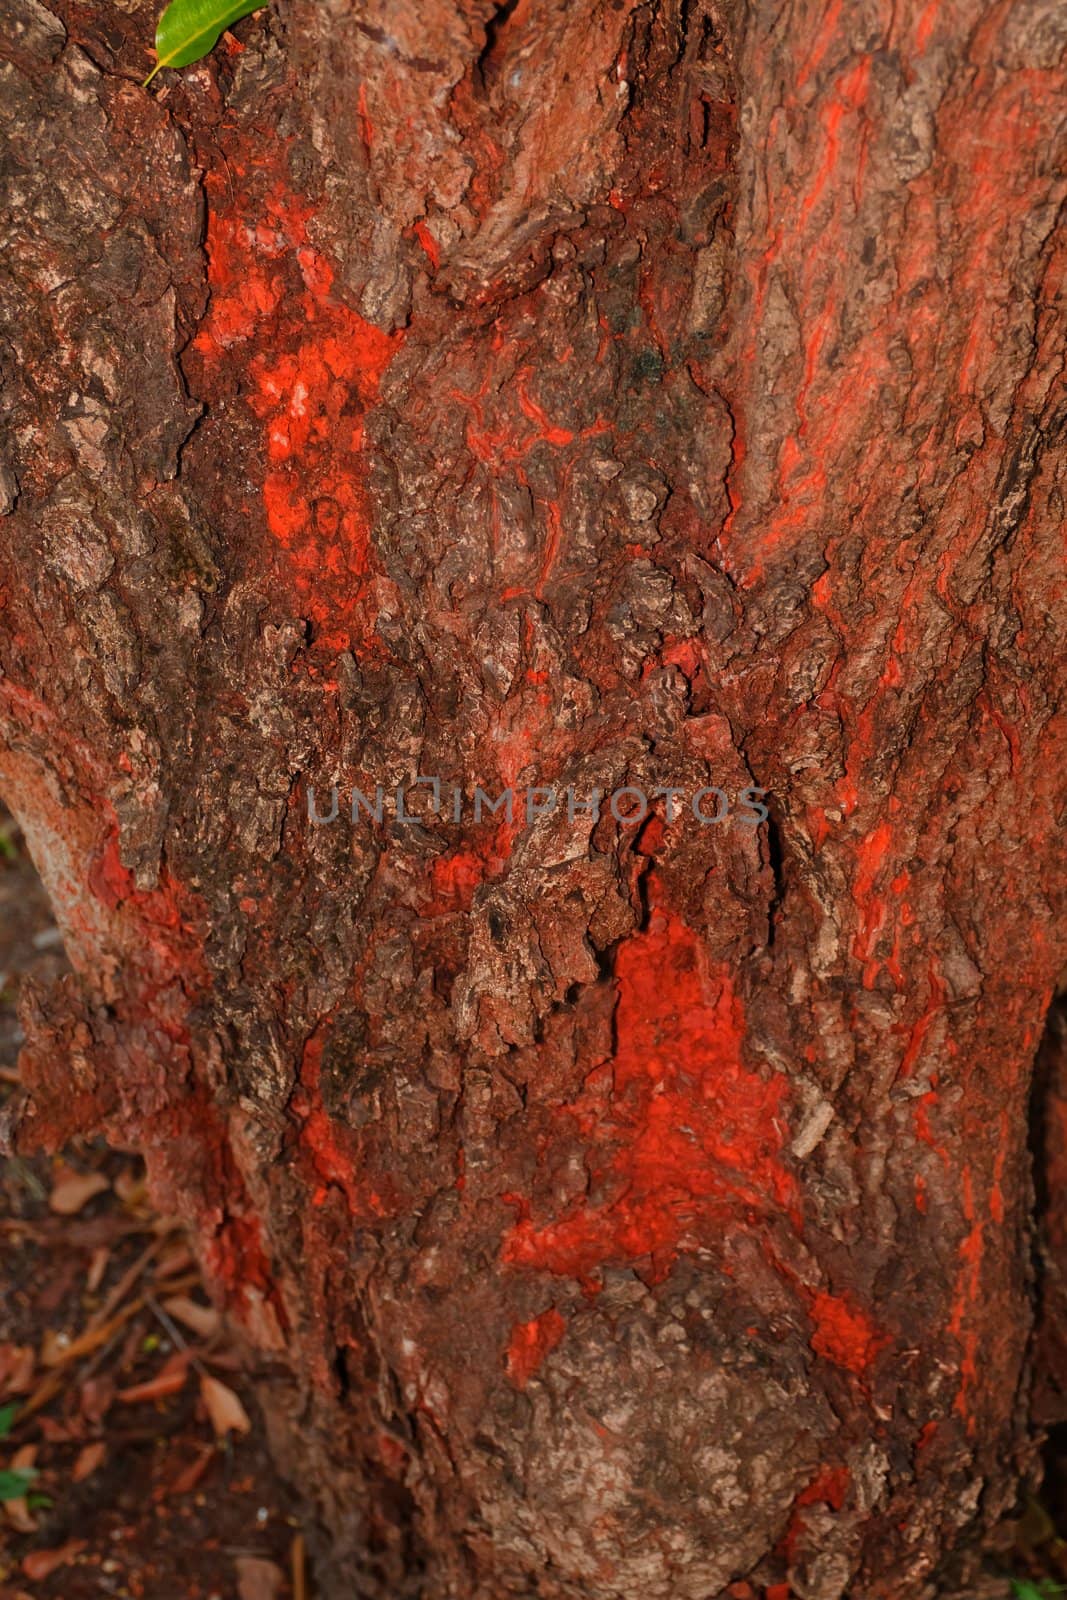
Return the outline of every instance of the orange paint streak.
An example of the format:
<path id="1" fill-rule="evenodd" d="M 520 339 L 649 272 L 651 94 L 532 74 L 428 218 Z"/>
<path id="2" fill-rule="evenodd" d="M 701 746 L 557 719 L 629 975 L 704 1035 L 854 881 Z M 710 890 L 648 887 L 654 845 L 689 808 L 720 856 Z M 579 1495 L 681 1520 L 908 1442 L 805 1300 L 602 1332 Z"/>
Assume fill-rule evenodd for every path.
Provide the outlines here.
<path id="1" fill-rule="evenodd" d="M 506 1367 L 508 1376 L 518 1389 L 524 1389 L 539 1369 L 547 1355 L 561 1343 L 566 1331 L 566 1322 L 554 1306 L 527 1322 L 516 1324 L 512 1332 L 506 1355 Z"/>
<path id="2" fill-rule="evenodd" d="M 345 1196 L 350 1212 L 355 1216 L 366 1209 L 355 1180 L 356 1151 L 354 1141 L 330 1119 L 321 1100 L 321 1069 L 325 1035 L 321 1030 L 307 1041 L 303 1052 L 298 1089 L 292 1097 L 292 1109 L 301 1120 L 301 1141 L 308 1154 L 318 1182 L 312 1196 L 314 1205 L 324 1204 L 331 1186 L 339 1188 Z"/>
<path id="3" fill-rule="evenodd" d="M 958 1248 L 960 1267 L 948 1329 L 961 1343 L 960 1385 L 953 1408 L 965 1419 L 970 1430 L 974 1424 L 968 1409 L 968 1395 L 978 1376 L 977 1361 L 979 1339 L 970 1314 L 979 1306 L 981 1293 L 981 1267 L 984 1251 L 984 1226 L 976 1220 L 972 1176 L 969 1166 L 964 1166 L 962 1173 L 964 1217 L 973 1224 Z"/>
<path id="4" fill-rule="evenodd" d="M 737 1211 L 786 1212 L 796 1219 L 799 1194 L 796 1180 L 785 1161 L 787 1080 L 782 1074 L 765 1079 L 742 1064 L 744 1017 L 729 965 L 709 963 L 702 940 L 674 912 L 656 905 L 647 929 L 622 943 L 616 957 L 617 1045 L 614 1057 L 591 1075 L 586 1094 L 558 1111 L 564 1124 L 576 1124 L 587 1141 L 597 1188 L 608 1192 L 597 1204 L 583 1198 L 557 1219 L 534 1220 L 527 1202 L 515 1196 L 519 1216 L 503 1243 L 503 1261 L 572 1276 L 594 1288 L 602 1266 L 650 1258 L 654 1275 L 664 1274 L 678 1254 L 719 1233 Z"/>
<path id="5" fill-rule="evenodd" d="M 916 50 L 920 54 L 925 52 L 937 20 L 937 16 L 942 0 L 930 0 L 918 18 L 915 32 Z"/>
<path id="6" fill-rule="evenodd" d="M 558 446 L 570 444 L 574 438 L 574 434 L 571 430 L 551 424 L 545 412 L 528 394 L 521 382 L 518 389 L 520 407 L 524 415 L 535 422 L 540 430 L 540 438 L 549 443 Z"/>
<path id="7" fill-rule="evenodd" d="M 815 1295 L 809 1308 L 816 1328 L 810 1344 L 816 1353 L 857 1375 L 867 1372 L 881 1342 L 867 1314 L 847 1298 L 820 1292 Z"/>
<path id="8" fill-rule="evenodd" d="M 861 915 L 861 925 L 854 941 L 853 953 L 860 961 L 867 961 L 874 942 L 882 928 L 886 915 L 886 902 L 873 893 L 874 885 L 885 863 L 892 841 L 892 827 L 887 821 L 882 821 L 858 846 L 856 852 L 857 871 L 853 891 L 853 899 Z"/>
<path id="9" fill-rule="evenodd" d="M 180 974 L 185 985 L 193 991 L 206 988 L 210 981 L 194 926 L 200 902 L 180 885 L 165 865 L 160 871 L 158 888 L 148 891 L 137 889 L 133 876 L 120 860 L 118 823 L 111 812 L 112 819 L 99 851 L 88 863 L 87 888 L 109 911 L 120 914 L 141 945 L 150 948 L 158 958 L 160 974 Z M 112 809 L 104 802 L 105 812 Z"/>
<path id="10" fill-rule="evenodd" d="M 926 1008 L 912 1027 L 899 1069 L 898 1078 L 906 1080 L 911 1077 L 932 1024 L 943 1009 L 947 988 L 940 976 L 940 971 L 935 957 L 931 957 L 928 970 L 929 999 Z"/>
<path id="11" fill-rule="evenodd" d="M 424 251 L 435 271 L 439 268 L 441 257 L 438 242 L 424 221 L 418 221 L 414 227 L 414 231 L 420 245 Z"/>
<path id="12" fill-rule="evenodd" d="M 795 1500 L 789 1527 L 780 1545 L 781 1552 L 790 1563 L 795 1560 L 797 1549 L 806 1527 L 803 1508 L 813 1505 L 826 1505 L 837 1511 L 842 1509 L 846 1501 L 851 1484 L 851 1473 L 846 1466 L 824 1467 L 808 1486 L 798 1494 Z M 782 1586 L 788 1597 L 789 1585 Z"/>
<path id="13" fill-rule="evenodd" d="M 268 469 L 262 489 L 266 521 L 286 583 L 328 650 L 359 649 L 368 645 L 376 617 L 367 584 L 375 571 L 363 456 L 363 417 L 377 404 L 379 384 L 403 337 L 386 334 L 359 316 L 334 295 L 332 264 L 310 244 L 307 227 L 312 211 L 278 179 L 268 194 L 257 193 L 254 183 L 241 182 L 259 161 L 239 148 L 231 152 L 227 171 L 207 174 L 209 202 L 207 246 L 211 303 L 192 345 L 210 385 L 243 364 L 248 404 L 262 422 Z"/>
<path id="14" fill-rule="evenodd" d="M 811 50 L 800 69 L 796 81 L 796 89 L 802 89 L 817 71 L 836 36 L 842 9 L 842 0 L 831 0 L 824 15 L 821 27 L 815 39 Z"/>
<path id="15" fill-rule="evenodd" d="M 536 593 L 539 599 L 542 595 L 545 586 L 550 579 L 558 559 L 563 537 L 562 515 L 558 503 L 552 500 L 546 506 L 547 534 L 542 564 Z"/>

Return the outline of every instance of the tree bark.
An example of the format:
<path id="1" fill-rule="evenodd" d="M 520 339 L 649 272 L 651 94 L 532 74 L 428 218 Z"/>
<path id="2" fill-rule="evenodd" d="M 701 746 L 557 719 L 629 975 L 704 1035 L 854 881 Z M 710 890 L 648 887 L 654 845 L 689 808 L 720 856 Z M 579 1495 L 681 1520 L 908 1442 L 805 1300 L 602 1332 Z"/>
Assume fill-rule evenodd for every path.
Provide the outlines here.
<path id="1" fill-rule="evenodd" d="M 144 92 L 154 12 L 138 0 L 3 0 L 5 516 L 0 523 L 0 783 L 53 897 L 77 976 L 32 1000 L 16 1141 L 52 1144 L 94 1128 L 144 1151 L 160 1202 L 191 1220 L 219 1297 L 277 1368 L 271 1405 L 279 1453 L 317 1506 L 324 1595 L 710 1600 L 741 1579 L 776 1600 L 932 1595 L 945 1554 L 995 1521 L 1032 1463 L 1033 1190 L 1027 1132 L 1032 1065 L 1063 961 L 1064 659 L 1064 15 L 1054 0 L 792 0 L 421 0 L 292 0 L 241 25 L 208 60 Z M 578 809 L 596 791 L 682 789 L 641 823 Z M 552 812 L 472 815 L 476 790 L 573 789 Z M 687 798 L 717 786 L 733 815 L 709 826 Z M 745 789 L 766 790 L 767 823 L 744 821 Z M 346 805 L 383 787 L 382 820 Z"/>

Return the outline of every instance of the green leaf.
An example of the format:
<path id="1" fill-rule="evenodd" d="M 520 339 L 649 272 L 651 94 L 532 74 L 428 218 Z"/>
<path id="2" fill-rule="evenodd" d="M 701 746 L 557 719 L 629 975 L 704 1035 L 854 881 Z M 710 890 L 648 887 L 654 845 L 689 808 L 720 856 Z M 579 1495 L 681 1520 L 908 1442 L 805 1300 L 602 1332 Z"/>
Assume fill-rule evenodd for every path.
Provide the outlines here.
<path id="1" fill-rule="evenodd" d="M 0 1439 L 5 1438 L 10 1434 L 19 1408 L 18 1402 L 12 1402 L 0 1407 Z"/>
<path id="2" fill-rule="evenodd" d="M 1038 1585 L 1026 1579 L 1010 1579 L 1014 1600 L 1048 1600 L 1052 1597 L 1062 1592 L 1063 1586 L 1055 1585 L 1042 1580 Z"/>
<path id="3" fill-rule="evenodd" d="M 209 53 L 224 30 L 238 20 L 263 6 L 266 0 L 172 0 L 159 18 L 156 33 L 157 63 L 145 81 L 145 87 L 162 67 L 178 68 L 193 63 Z"/>
<path id="4" fill-rule="evenodd" d="M 36 1469 L 0 1470 L 0 1503 L 23 1498 L 37 1476 Z"/>

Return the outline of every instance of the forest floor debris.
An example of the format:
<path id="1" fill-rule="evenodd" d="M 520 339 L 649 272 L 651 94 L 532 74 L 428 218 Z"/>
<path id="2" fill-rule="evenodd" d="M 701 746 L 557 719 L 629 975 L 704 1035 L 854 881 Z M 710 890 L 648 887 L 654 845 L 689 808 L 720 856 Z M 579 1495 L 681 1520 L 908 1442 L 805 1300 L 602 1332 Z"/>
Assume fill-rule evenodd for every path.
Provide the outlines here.
<path id="1" fill-rule="evenodd" d="M 152 1211 L 137 1158 L 88 1143 L 56 1157 L 0 1161 L 0 1600 L 309 1600 L 312 1594 L 294 1497 L 272 1466 L 252 1381 L 204 1289 L 180 1227 Z M 16 1010 L 18 988 L 28 975 L 46 982 L 64 971 L 65 960 L 47 900 L 11 821 L 0 810 L 0 1100 L 16 1091 L 20 1033 Z"/>

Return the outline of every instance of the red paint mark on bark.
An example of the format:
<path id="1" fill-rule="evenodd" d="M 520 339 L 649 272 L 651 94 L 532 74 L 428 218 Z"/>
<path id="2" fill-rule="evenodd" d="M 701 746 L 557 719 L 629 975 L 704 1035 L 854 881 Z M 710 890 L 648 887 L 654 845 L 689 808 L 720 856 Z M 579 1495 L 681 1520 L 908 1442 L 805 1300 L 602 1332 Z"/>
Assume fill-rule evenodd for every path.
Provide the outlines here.
<path id="1" fill-rule="evenodd" d="M 948 1329 L 959 1341 L 961 1349 L 960 1372 L 962 1378 L 953 1408 L 966 1420 L 969 1431 L 974 1425 L 969 1409 L 969 1393 L 978 1377 L 977 1358 L 979 1339 L 972 1313 L 979 1300 L 981 1291 L 981 1269 L 984 1251 L 984 1225 L 977 1219 L 974 1192 L 974 1182 L 970 1165 L 965 1165 L 961 1173 L 964 1218 L 973 1225 L 958 1247 L 959 1266 L 953 1303 Z"/>
<path id="2" fill-rule="evenodd" d="M 936 22 L 941 0 L 930 0 L 920 15 L 916 24 L 915 33 L 916 51 L 921 54 L 925 52 Z"/>
<path id="3" fill-rule="evenodd" d="M 906 1080 L 912 1076 L 933 1022 L 943 1010 L 948 988 L 941 978 L 938 964 L 935 957 L 931 957 L 928 972 L 929 994 L 928 1002 L 923 1012 L 912 1026 L 897 1077 Z"/>
<path id="4" fill-rule="evenodd" d="M 237 1190 L 231 1177 L 228 1193 L 229 1202 L 225 1216 L 217 1231 L 204 1245 L 205 1265 L 216 1281 L 224 1287 L 228 1303 L 239 1308 L 246 1302 L 249 1291 L 256 1291 L 268 1298 L 274 1298 L 274 1288 L 267 1259 L 263 1247 L 262 1229 L 258 1218 L 250 1212 L 238 1213 L 231 1209 L 237 1192 L 244 1197 L 243 1185 Z"/>
<path id="5" fill-rule="evenodd" d="M 795 1505 L 802 1506 L 819 1503 L 827 1504 L 837 1511 L 843 1508 L 851 1481 L 851 1475 L 847 1467 L 841 1465 L 823 1468 L 809 1486 L 798 1495 Z"/>
<path id="6" fill-rule="evenodd" d="M 393 1214 L 399 1202 L 396 1188 L 389 1173 L 374 1166 L 372 1146 L 368 1146 L 357 1131 L 336 1120 L 327 1109 L 323 1096 L 323 1056 L 331 1024 L 327 1020 L 307 1039 L 302 1053 L 298 1084 L 291 1098 L 290 1108 L 299 1125 L 299 1139 L 309 1165 L 309 1187 L 316 1210 L 328 1204 L 331 1188 L 342 1192 L 350 1214 L 368 1223 Z"/>
<path id="7" fill-rule="evenodd" d="M 375 572 L 363 453 L 363 419 L 377 402 L 379 383 L 403 336 L 386 334 L 352 311 L 335 293 L 332 264 L 310 243 L 307 228 L 312 209 L 289 190 L 282 172 L 280 145 L 268 162 L 261 151 L 228 150 L 227 167 L 209 172 L 207 247 L 211 304 L 193 343 L 208 386 L 239 371 L 249 404 L 264 425 L 264 450 L 269 466 L 262 488 L 267 523 L 286 582 L 328 650 L 367 649 L 376 614 L 368 582 Z M 275 174 L 272 189 L 263 193 L 263 168 Z"/>
<path id="8" fill-rule="evenodd" d="M 441 256 L 440 248 L 436 239 L 425 222 L 421 220 L 414 225 L 414 232 L 419 244 L 424 251 L 435 271 L 439 268 Z"/>
<path id="9" fill-rule="evenodd" d="M 821 118 L 825 136 L 823 160 L 816 174 L 810 191 L 803 199 L 800 210 L 800 221 L 802 226 L 806 225 L 828 182 L 838 163 L 841 138 L 841 126 L 847 112 L 861 109 L 866 99 L 870 73 L 870 57 L 865 56 L 837 80 L 834 86 L 834 97 L 824 110 Z"/>
<path id="10" fill-rule="evenodd" d="M 666 638 L 663 645 L 662 659 L 665 664 L 677 666 L 690 684 L 694 682 L 704 663 L 704 648 L 699 638 L 676 639 Z"/>
<path id="11" fill-rule="evenodd" d="M 933 1442 L 939 1430 L 939 1424 L 933 1419 L 924 1424 L 920 1431 L 916 1444 L 916 1453 L 918 1454 L 928 1449 Z"/>
<path id="12" fill-rule="evenodd" d="M 817 71 L 827 51 L 836 40 L 842 7 L 842 0 L 830 0 L 825 12 L 820 29 L 813 43 L 811 51 L 803 63 L 796 80 L 796 89 L 802 89 Z"/>
<path id="13" fill-rule="evenodd" d="M 502 820 L 497 826 L 434 860 L 430 873 L 430 899 L 420 908 L 422 916 L 433 917 L 469 911 L 477 888 L 501 875 L 507 866 L 513 841 L 524 825 L 521 813 L 522 802 L 520 797 L 512 823 Z"/>
<path id="14" fill-rule="evenodd" d="M 313 1191 L 313 1201 L 322 1204 L 331 1185 L 341 1189 L 353 1214 L 361 1209 L 359 1192 L 355 1177 L 355 1152 L 349 1147 L 342 1133 L 327 1114 L 321 1098 L 321 1065 L 325 1038 L 321 1030 L 309 1039 L 304 1048 L 300 1076 L 300 1090 L 293 1098 L 293 1110 L 302 1118 L 301 1139 L 310 1156 L 313 1168 L 320 1182 L 319 1190 Z"/>
<path id="15" fill-rule="evenodd" d="M 542 407 L 530 397 L 521 380 L 518 389 L 520 407 L 524 415 L 536 423 L 540 431 L 538 437 L 551 445 L 562 446 L 570 444 L 574 438 L 573 431 L 561 426 L 553 425 Z"/>
<path id="16" fill-rule="evenodd" d="M 815 1327 L 811 1344 L 816 1353 L 858 1376 L 866 1372 L 878 1349 L 880 1340 L 867 1314 L 850 1299 L 819 1291 L 811 1302 L 810 1311 Z"/>
<path id="17" fill-rule="evenodd" d="M 150 1183 L 165 1200 L 173 1195 L 193 1200 L 195 1226 L 206 1268 L 231 1313 L 240 1322 L 262 1328 L 260 1305 L 269 1304 L 281 1330 L 288 1322 L 264 1246 L 262 1230 L 234 1152 L 227 1124 L 209 1091 L 199 1083 L 168 1105 L 161 1106 L 140 1131 L 152 1133 L 145 1147 Z"/>
<path id="18" fill-rule="evenodd" d="M 789 1563 L 795 1559 L 798 1546 L 806 1527 L 806 1520 L 803 1514 L 804 1507 L 815 1505 L 826 1505 L 839 1512 L 845 1504 L 851 1483 L 851 1475 L 847 1467 L 840 1465 L 823 1467 L 808 1486 L 798 1494 L 794 1502 L 790 1523 L 779 1548 Z"/>
<path id="19" fill-rule="evenodd" d="M 432 898 L 430 904 L 424 908 L 423 914 L 429 916 L 469 910 L 476 889 L 486 878 L 486 862 L 473 848 L 462 848 L 451 854 L 436 858 L 431 869 L 431 884 Z"/>
<path id="20" fill-rule="evenodd" d="M 119 831 L 117 820 L 111 824 L 99 850 L 88 866 L 87 885 L 91 893 L 111 912 L 119 913 L 129 924 L 131 937 L 137 938 L 160 958 L 165 970 L 179 974 L 190 989 L 204 988 L 209 981 L 199 944 L 191 927 L 196 902 L 164 865 L 159 874 L 159 887 L 153 890 L 138 890 L 131 872 L 122 864 L 119 851 Z"/>
<path id="21" fill-rule="evenodd" d="M 557 1220 L 535 1220 L 526 1201 L 518 1201 L 519 1217 L 504 1241 L 503 1259 L 510 1263 L 570 1275 L 595 1288 L 601 1267 L 650 1257 L 655 1275 L 664 1275 L 679 1254 L 715 1238 L 737 1212 L 796 1212 L 797 1181 L 786 1163 L 788 1081 L 779 1073 L 765 1078 L 742 1061 L 744 1014 L 728 965 L 711 963 L 698 935 L 673 911 L 654 904 L 648 929 L 623 942 L 616 957 L 617 1047 L 614 1057 L 589 1076 L 587 1091 L 575 1105 L 559 1108 L 562 1121 L 578 1125 L 588 1145 L 588 1162 L 598 1188 L 610 1196 L 597 1204 L 583 1199 Z"/>
<path id="22" fill-rule="evenodd" d="M 509 1378 L 520 1389 L 524 1389 L 539 1369 L 546 1356 L 561 1343 L 566 1331 L 566 1322 L 553 1306 L 529 1321 L 517 1324 L 513 1328 L 506 1355 L 506 1365 Z"/>
<path id="23" fill-rule="evenodd" d="M 375 1438 L 379 1456 L 388 1471 L 394 1476 L 398 1477 L 406 1470 L 410 1460 L 410 1449 L 403 1443 L 389 1434 L 380 1431 Z"/>

